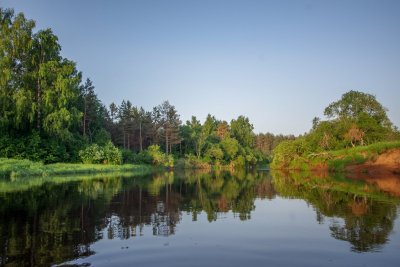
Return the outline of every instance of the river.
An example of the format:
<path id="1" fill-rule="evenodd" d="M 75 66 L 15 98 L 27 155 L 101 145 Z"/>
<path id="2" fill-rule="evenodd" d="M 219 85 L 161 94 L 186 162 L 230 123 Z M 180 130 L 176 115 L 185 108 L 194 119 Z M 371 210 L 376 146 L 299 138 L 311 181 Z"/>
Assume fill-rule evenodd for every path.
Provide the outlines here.
<path id="1" fill-rule="evenodd" d="M 95 177 L 64 177 L 11 180 L 0 180 L 0 266 L 227 266 L 398 266 L 400 259 L 400 223 L 398 218 L 400 198 L 369 183 L 357 180 L 350 180 L 340 175 L 317 175 L 308 173 L 252 172 L 241 171 L 231 172 L 211 172 L 188 171 L 156 173 L 144 176 L 124 177 L 101 176 Z"/>

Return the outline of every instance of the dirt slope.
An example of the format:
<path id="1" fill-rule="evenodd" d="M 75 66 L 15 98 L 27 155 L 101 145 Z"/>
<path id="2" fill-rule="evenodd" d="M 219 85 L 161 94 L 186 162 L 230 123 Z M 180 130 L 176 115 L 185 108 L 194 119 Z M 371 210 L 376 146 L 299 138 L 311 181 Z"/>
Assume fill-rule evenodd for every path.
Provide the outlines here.
<path id="1" fill-rule="evenodd" d="M 368 161 L 362 164 L 355 165 L 351 165 L 346 168 L 346 172 L 348 173 L 348 177 L 352 179 L 360 179 L 364 180 L 368 183 L 377 185 L 380 189 L 389 193 L 396 196 L 400 196 L 400 148 L 390 150 L 379 155 L 374 160 Z"/>

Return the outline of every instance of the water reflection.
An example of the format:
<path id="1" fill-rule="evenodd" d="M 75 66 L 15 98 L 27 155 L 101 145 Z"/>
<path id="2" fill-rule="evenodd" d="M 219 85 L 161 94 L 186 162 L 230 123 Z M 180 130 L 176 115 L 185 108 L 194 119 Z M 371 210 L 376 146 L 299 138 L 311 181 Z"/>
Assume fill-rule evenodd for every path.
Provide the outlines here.
<path id="1" fill-rule="evenodd" d="M 305 200 L 316 208 L 317 220 L 321 224 L 325 219 L 325 217 L 338 218 L 330 222 L 331 237 L 352 243 L 352 250 L 358 252 L 377 251 L 388 241 L 388 237 L 393 228 L 394 221 L 397 216 L 397 206 L 398 200 L 394 198 L 392 199 L 381 192 L 376 188 L 360 182 L 356 183 L 343 179 L 339 176 L 335 177 L 316 177 L 307 173 L 286 175 L 282 173 L 274 173 L 274 184 L 278 192 L 283 196 L 299 198 Z"/>
<path id="2" fill-rule="evenodd" d="M 358 181 L 352 182 L 339 176 L 331 177 L 313 175 L 305 173 L 227 172 L 211 172 L 168 172 L 133 178 L 113 178 L 79 179 L 74 182 L 57 181 L 40 183 L 28 189 L 4 183 L 0 186 L 0 242 L 1 246 L 0 265 L 15 266 L 47 266 L 94 254 L 92 244 L 101 239 L 128 239 L 144 235 L 144 229 L 150 227 L 154 236 L 169 236 L 175 234 L 184 214 L 189 213 L 195 222 L 200 214 L 205 211 L 208 222 L 214 222 L 228 212 L 232 212 L 237 220 L 250 220 L 255 207 L 255 199 L 263 199 L 272 200 L 277 197 L 304 200 L 315 209 L 316 223 L 329 223 L 330 235 L 336 239 L 350 242 L 352 250 L 356 252 L 379 251 L 387 243 L 396 218 L 399 199 L 386 194 L 372 185 Z"/>

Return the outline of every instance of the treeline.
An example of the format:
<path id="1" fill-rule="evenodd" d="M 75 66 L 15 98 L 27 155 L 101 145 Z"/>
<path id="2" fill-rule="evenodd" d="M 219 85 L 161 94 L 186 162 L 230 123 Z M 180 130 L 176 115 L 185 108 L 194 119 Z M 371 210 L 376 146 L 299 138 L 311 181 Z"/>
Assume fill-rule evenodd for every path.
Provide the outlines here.
<path id="1" fill-rule="evenodd" d="M 199 167 L 212 164 L 252 165 L 259 161 L 269 159 L 275 146 L 283 140 L 294 139 L 294 136 L 273 135 L 269 133 L 256 135 L 248 118 L 241 116 L 229 122 L 219 120 L 209 114 L 203 124 L 195 117 L 185 123 L 182 122 L 176 108 L 167 101 L 149 110 L 134 105 L 125 99 L 119 106 L 113 103 L 107 107 L 98 98 L 92 81 L 88 78 L 82 83 L 82 73 L 78 71 L 74 62 L 61 56 L 61 47 L 55 34 L 49 29 L 34 32 L 35 22 L 25 18 L 22 13 L 14 14 L 14 10 L 0 9 L 0 157 L 23 158 L 49 163 L 53 162 L 120 163 L 151 163 L 169 166 L 176 164 L 176 158 L 186 158 L 179 163 Z"/>
<path id="2" fill-rule="evenodd" d="M 380 104 L 373 95 L 357 91 L 350 91 L 342 95 L 341 99 L 331 103 L 325 108 L 324 113 L 327 119 L 314 118 L 312 129 L 306 134 L 292 141 L 286 141 L 279 144 L 274 151 L 274 157 L 272 166 L 276 168 L 287 168 L 296 165 L 296 161 L 303 164 L 310 165 L 310 160 L 314 157 L 323 157 L 328 155 L 324 152 L 374 144 L 379 142 L 400 140 L 400 134 L 397 128 L 389 119 L 387 115 L 387 109 Z"/>

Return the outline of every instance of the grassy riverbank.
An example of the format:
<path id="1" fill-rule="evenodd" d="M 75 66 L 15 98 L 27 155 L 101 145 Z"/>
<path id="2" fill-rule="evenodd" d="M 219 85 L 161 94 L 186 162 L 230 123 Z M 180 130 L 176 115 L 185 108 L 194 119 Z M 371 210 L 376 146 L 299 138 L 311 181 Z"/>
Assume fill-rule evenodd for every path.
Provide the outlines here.
<path id="1" fill-rule="evenodd" d="M 123 172 L 142 172 L 144 173 L 152 171 L 154 167 L 150 165 L 134 165 L 130 164 L 118 165 L 85 164 L 58 163 L 45 165 L 39 162 L 33 162 L 29 160 L 22 160 L 14 159 L 0 158 L 0 176 L 12 178 L 31 176 L 39 176 L 44 177 L 51 176 L 64 175 L 89 174 Z"/>
<path id="2" fill-rule="evenodd" d="M 390 150 L 396 149 L 400 149 L 400 141 L 393 142 L 381 142 L 366 146 L 361 146 L 345 149 L 333 151 L 326 151 L 318 153 L 310 153 L 302 155 L 295 155 L 287 164 L 274 160 L 271 165 L 271 168 L 276 169 L 303 170 L 322 170 L 340 172 L 345 171 L 347 166 L 364 164 L 369 161 L 373 161 L 380 155 Z"/>

